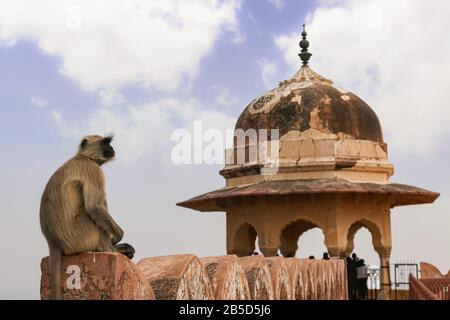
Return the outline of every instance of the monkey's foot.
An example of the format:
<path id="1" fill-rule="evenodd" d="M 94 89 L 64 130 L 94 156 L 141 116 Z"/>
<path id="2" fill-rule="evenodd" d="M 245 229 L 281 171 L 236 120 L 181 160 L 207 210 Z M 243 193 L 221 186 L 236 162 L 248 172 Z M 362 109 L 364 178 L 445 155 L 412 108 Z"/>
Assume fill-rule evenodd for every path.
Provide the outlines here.
<path id="1" fill-rule="evenodd" d="M 130 259 L 134 258 L 135 250 L 130 244 L 126 243 L 120 243 L 122 244 L 117 244 L 114 246 L 117 250 L 119 252 L 125 255 L 126 256 Z"/>

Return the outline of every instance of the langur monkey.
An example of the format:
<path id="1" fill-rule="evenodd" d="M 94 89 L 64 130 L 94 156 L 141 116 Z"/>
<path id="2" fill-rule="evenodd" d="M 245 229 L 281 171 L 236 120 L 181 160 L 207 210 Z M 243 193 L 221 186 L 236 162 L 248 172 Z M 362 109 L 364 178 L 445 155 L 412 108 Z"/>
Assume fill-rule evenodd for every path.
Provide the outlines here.
<path id="1" fill-rule="evenodd" d="M 134 257 L 134 248 L 126 243 L 118 244 L 123 237 L 123 231 L 110 215 L 108 210 L 104 188 L 104 174 L 100 166 L 114 158 L 115 152 L 111 144 L 112 136 L 105 136 L 91 135 L 83 138 L 79 146 L 77 154 L 60 167 L 50 178 L 42 195 L 40 207 L 40 222 L 42 231 L 48 243 L 49 249 L 49 261 L 50 283 L 52 299 L 62 299 L 61 280 L 61 263 L 62 255 L 66 255 L 90 251 L 99 252 L 121 252 L 130 258 Z"/>

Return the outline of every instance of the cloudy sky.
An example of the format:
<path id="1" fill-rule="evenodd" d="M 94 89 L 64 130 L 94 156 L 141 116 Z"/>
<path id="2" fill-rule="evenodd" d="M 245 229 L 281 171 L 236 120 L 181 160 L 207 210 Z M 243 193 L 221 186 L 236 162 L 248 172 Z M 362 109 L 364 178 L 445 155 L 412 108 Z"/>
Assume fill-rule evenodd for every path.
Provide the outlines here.
<path id="1" fill-rule="evenodd" d="M 194 253 L 200 256 L 225 254 L 225 219 L 222 213 L 203 214 L 177 207 L 174 203 L 225 185 L 219 174 L 220 165 L 175 165 L 170 161 L 171 133 L 178 128 L 192 128 L 194 120 L 202 120 L 204 128 L 233 128 L 235 121 L 248 102 L 290 75 L 300 66 L 297 55 L 300 27 L 305 21 L 308 26 L 312 68 L 338 85 L 354 92 L 370 104 L 380 117 L 391 161 L 397 167 L 393 181 L 416 185 L 440 192 L 442 196 L 432 205 L 396 208 L 392 215 L 393 252 L 391 261 L 412 260 L 430 261 L 446 273 L 450 265 L 450 171 L 447 166 L 450 161 L 450 103 L 449 76 L 450 70 L 450 4 L 440 0 L 423 1 L 419 0 L 249 0 L 245 1 L 175 0 L 84 1 L 46 0 L 0 0 L 0 238 L 4 251 L 0 265 L 0 298 L 39 298 L 40 259 L 47 254 L 47 245 L 40 231 L 38 213 L 40 197 L 47 180 L 55 169 L 74 154 L 81 135 L 114 132 L 117 160 L 105 167 L 110 211 L 125 231 L 125 240 L 134 245 L 137 251 L 136 262 L 140 257 L 180 253 Z M 312 230 L 299 239 L 299 256 L 318 255 L 324 250 L 323 236 L 319 230 Z M 356 236 L 356 251 L 375 265 L 377 260 L 367 231 L 361 229 Z"/>

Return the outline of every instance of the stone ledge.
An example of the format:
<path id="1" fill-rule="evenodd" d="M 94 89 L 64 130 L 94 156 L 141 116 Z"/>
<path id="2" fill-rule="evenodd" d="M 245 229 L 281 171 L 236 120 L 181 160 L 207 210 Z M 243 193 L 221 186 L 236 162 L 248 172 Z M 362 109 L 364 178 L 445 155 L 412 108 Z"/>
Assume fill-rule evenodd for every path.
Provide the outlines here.
<path id="1" fill-rule="evenodd" d="M 337 259 L 326 260 L 315 260 L 277 257 L 251 256 L 238 258 L 234 255 L 199 258 L 191 254 L 182 254 L 158 257 L 144 258 L 136 265 L 121 253 L 84 253 L 62 257 L 61 283 L 63 290 L 63 299 L 72 300 L 94 300 L 98 299 L 113 300 L 143 299 L 174 300 L 245 300 L 249 299 L 260 300 L 284 299 L 307 300 L 347 300 L 346 261 Z M 49 273 L 49 260 L 46 256 L 41 263 L 41 299 L 50 299 Z"/>
<path id="2" fill-rule="evenodd" d="M 271 274 L 272 286 L 274 290 L 274 300 L 292 300 L 292 283 L 290 277 L 289 271 L 286 262 L 286 258 L 280 257 L 267 257 L 266 262 Z"/>
<path id="3" fill-rule="evenodd" d="M 223 256 L 206 257 L 200 259 L 208 275 L 213 288 L 214 294 L 216 300 L 250 300 L 250 292 L 245 274 L 239 263 L 239 258 L 235 255 L 227 255 Z"/>
<path id="4" fill-rule="evenodd" d="M 296 257 L 292 257 L 290 258 L 285 258 L 286 266 L 288 270 L 291 283 L 292 295 L 292 299 L 295 300 L 305 300 L 306 298 L 305 286 L 303 283 L 303 278 L 300 274 L 299 267 L 299 261 Z"/>
<path id="5" fill-rule="evenodd" d="M 271 275 L 264 256 L 250 256 L 239 258 L 239 262 L 241 266 L 245 273 L 247 279 L 252 301 L 253 300 L 274 300 L 274 292 L 272 284 Z"/>
<path id="6" fill-rule="evenodd" d="M 195 255 L 189 254 L 181 254 L 177 255 L 165 256 L 146 258 L 140 260 L 137 265 L 152 288 L 157 300 L 213 300 L 214 296 L 212 288 L 207 274 L 199 259 Z"/>
<path id="7" fill-rule="evenodd" d="M 111 253 L 101 252 L 97 253 L 89 252 L 73 255 L 63 256 L 62 262 L 61 279 L 63 298 L 65 300 L 154 300 L 153 292 L 142 274 L 134 263 L 125 256 L 119 253 Z M 44 257 L 41 262 L 41 299 L 45 300 L 50 298 L 49 263 L 49 257 Z"/>

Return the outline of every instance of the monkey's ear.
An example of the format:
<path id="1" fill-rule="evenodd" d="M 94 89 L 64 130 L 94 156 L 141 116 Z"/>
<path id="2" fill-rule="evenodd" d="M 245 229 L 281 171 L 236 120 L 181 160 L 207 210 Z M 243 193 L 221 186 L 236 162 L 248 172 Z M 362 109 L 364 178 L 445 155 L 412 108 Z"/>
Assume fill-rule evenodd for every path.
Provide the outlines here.
<path id="1" fill-rule="evenodd" d="M 112 133 L 105 135 L 104 142 L 110 144 L 114 137 L 114 134 Z"/>
<path id="2" fill-rule="evenodd" d="M 84 139 L 83 139 L 80 145 L 80 148 L 83 149 L 86 145 L 88 141 L 86 138 Z"/>

